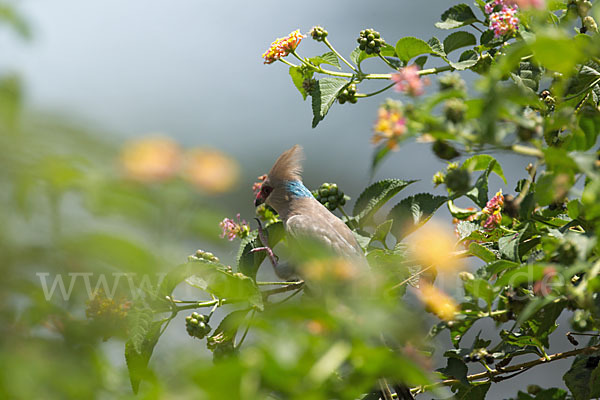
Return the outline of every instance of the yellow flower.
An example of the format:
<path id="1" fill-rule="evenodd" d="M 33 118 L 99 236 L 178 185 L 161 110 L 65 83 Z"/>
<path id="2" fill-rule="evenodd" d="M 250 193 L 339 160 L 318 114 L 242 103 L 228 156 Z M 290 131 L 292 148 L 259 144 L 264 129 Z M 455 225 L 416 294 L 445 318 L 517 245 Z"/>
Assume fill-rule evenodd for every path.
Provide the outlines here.
<path id="1" fill-rule="evenodd" d="M 453 320 L 456 314 L 459 310 L 458 306 L 453 298 L 452 298 L 442 291 L 429 283 L 422 283 L 419 291 L 417 292 L 418 296 L 428 309 L 441 319 L 448 321 Z"/>
<path id="2" fill-rule="evenodd" d="M 125 145 L 122 151 L 120 159 L 121 166 L 126 176 L 132 179 L 143 182 L 152 182 L 163 181 L 173 177 L 179 168 L 180 160 L 180 148 L 176 143 L 167 138 L 147 138 L 133 141 Z"/>
<path id="3" fill-rule="evenodd" d="M 201 149 L 197 148 L 188 152 L 186 156 L 182 172 L 184 179 L 185 179 L 199 189 L 211 194 L 216 194 L 228 191 L 237 181 L 239 174 L 239 168 L 235 160 L 216 150 Z"/>
<path id="4" fill-rule="evenodd" d="M 433 266 L 439 270 L 453 271 L 459 268 L 461 265 L 458 259 L 453 254 L 455 249 L 456 239 L 452 231 L 434 221 L 430 221 L 429 223 L 418 230 L 409 238 L 409 247 L 417 263 L 424 267 Z"/>

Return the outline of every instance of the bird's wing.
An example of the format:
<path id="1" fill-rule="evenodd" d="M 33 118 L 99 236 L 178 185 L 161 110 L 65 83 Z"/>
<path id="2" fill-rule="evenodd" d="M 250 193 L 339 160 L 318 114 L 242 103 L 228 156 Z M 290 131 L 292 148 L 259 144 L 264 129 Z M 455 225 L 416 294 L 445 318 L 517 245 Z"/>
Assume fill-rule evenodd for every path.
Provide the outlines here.
<path id="1" fill-rule="evenodd" d="M 345 257 L 358 258 L 364 258 L 364 254 L 353 235 L 351 230 L 339 219 L 332 214 L 328 212 L 329 215 L 323 214 L 317 216 L 300 214 L 290 217 L 286 222 L 286 230 L 292 238 L 315 240 L 330 248 L 337 254 Z"/>

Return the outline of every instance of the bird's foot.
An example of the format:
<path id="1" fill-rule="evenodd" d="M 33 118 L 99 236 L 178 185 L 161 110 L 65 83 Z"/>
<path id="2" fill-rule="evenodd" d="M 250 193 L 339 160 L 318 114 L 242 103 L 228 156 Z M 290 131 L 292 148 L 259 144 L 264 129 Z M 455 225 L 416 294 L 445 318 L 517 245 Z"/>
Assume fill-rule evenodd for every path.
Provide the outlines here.
<path id="1" fill-rule="evenodd" d="M 250 253 L 262 251 L 266 252 L 268 256 L 270 261 L 275 269 L 277 269 L 278 257 L 274 253 L 272 249 L 268 245 L 268 239 L 267 232 L 263 229 L 261 221 L 257 217 L 256 219 L 258 226 L 258 236 L 260 240 L 264 247 L 258 247 L 251 250 Z"/>

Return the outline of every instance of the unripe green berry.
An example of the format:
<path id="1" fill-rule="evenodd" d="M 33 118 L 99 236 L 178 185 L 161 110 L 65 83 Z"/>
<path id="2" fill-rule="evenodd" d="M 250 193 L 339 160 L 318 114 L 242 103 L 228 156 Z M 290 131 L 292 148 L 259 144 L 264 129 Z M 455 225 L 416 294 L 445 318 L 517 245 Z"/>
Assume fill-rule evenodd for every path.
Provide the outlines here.
<path id="1" fill-rule="evenodd" d="M 462 192 L 468 190 L 470 186 L 470 174 L 466 171 L 462 169 L 451 169 L 446 175 L 445 179 L 445 183 L 447 187 L 450 191 L 457 192 Z"/>
<path id="2" fill-rule="evenodd" d="M 339 201 L 339 205 L 344 206 L 346 203 L 346 197 L 342 197 Z"/>
<path id="3" fill-rule="evenodd" d="M 333 195 L 328 196 L 328 199 L 327 199 L 330 204 L 335 204 L 337 201 L 337 196 Z"/>

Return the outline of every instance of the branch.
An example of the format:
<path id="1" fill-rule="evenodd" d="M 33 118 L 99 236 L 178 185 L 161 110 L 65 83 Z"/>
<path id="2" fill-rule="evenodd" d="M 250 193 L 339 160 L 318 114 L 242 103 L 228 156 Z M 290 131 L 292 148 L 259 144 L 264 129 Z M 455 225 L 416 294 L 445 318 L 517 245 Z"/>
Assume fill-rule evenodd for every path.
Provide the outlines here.
<path id="1" fill-rule="evenodd" d="M 507 377 L 496 377 L 503 374 L 513 372 L 522 372 L 541 364 L 546 364 L 558 360 L 567 358 L 581 354 L 592 353 L 600 351 L 600 344 L 570 351 L 554 354 L 547 357 L 543 357 L 524 363 L 504 368 L 495 369 L 467 376 L 467 380 L 470 381 L 487 378 L 492 381 L 507 379 Z M 411 389 L 411 392 L 418 393 L 432 389 L 439 386 L 450 386 L 461 382 L 457 379 L 447 379 L 438 383 L 430 385 L 422 386 Z"/>

